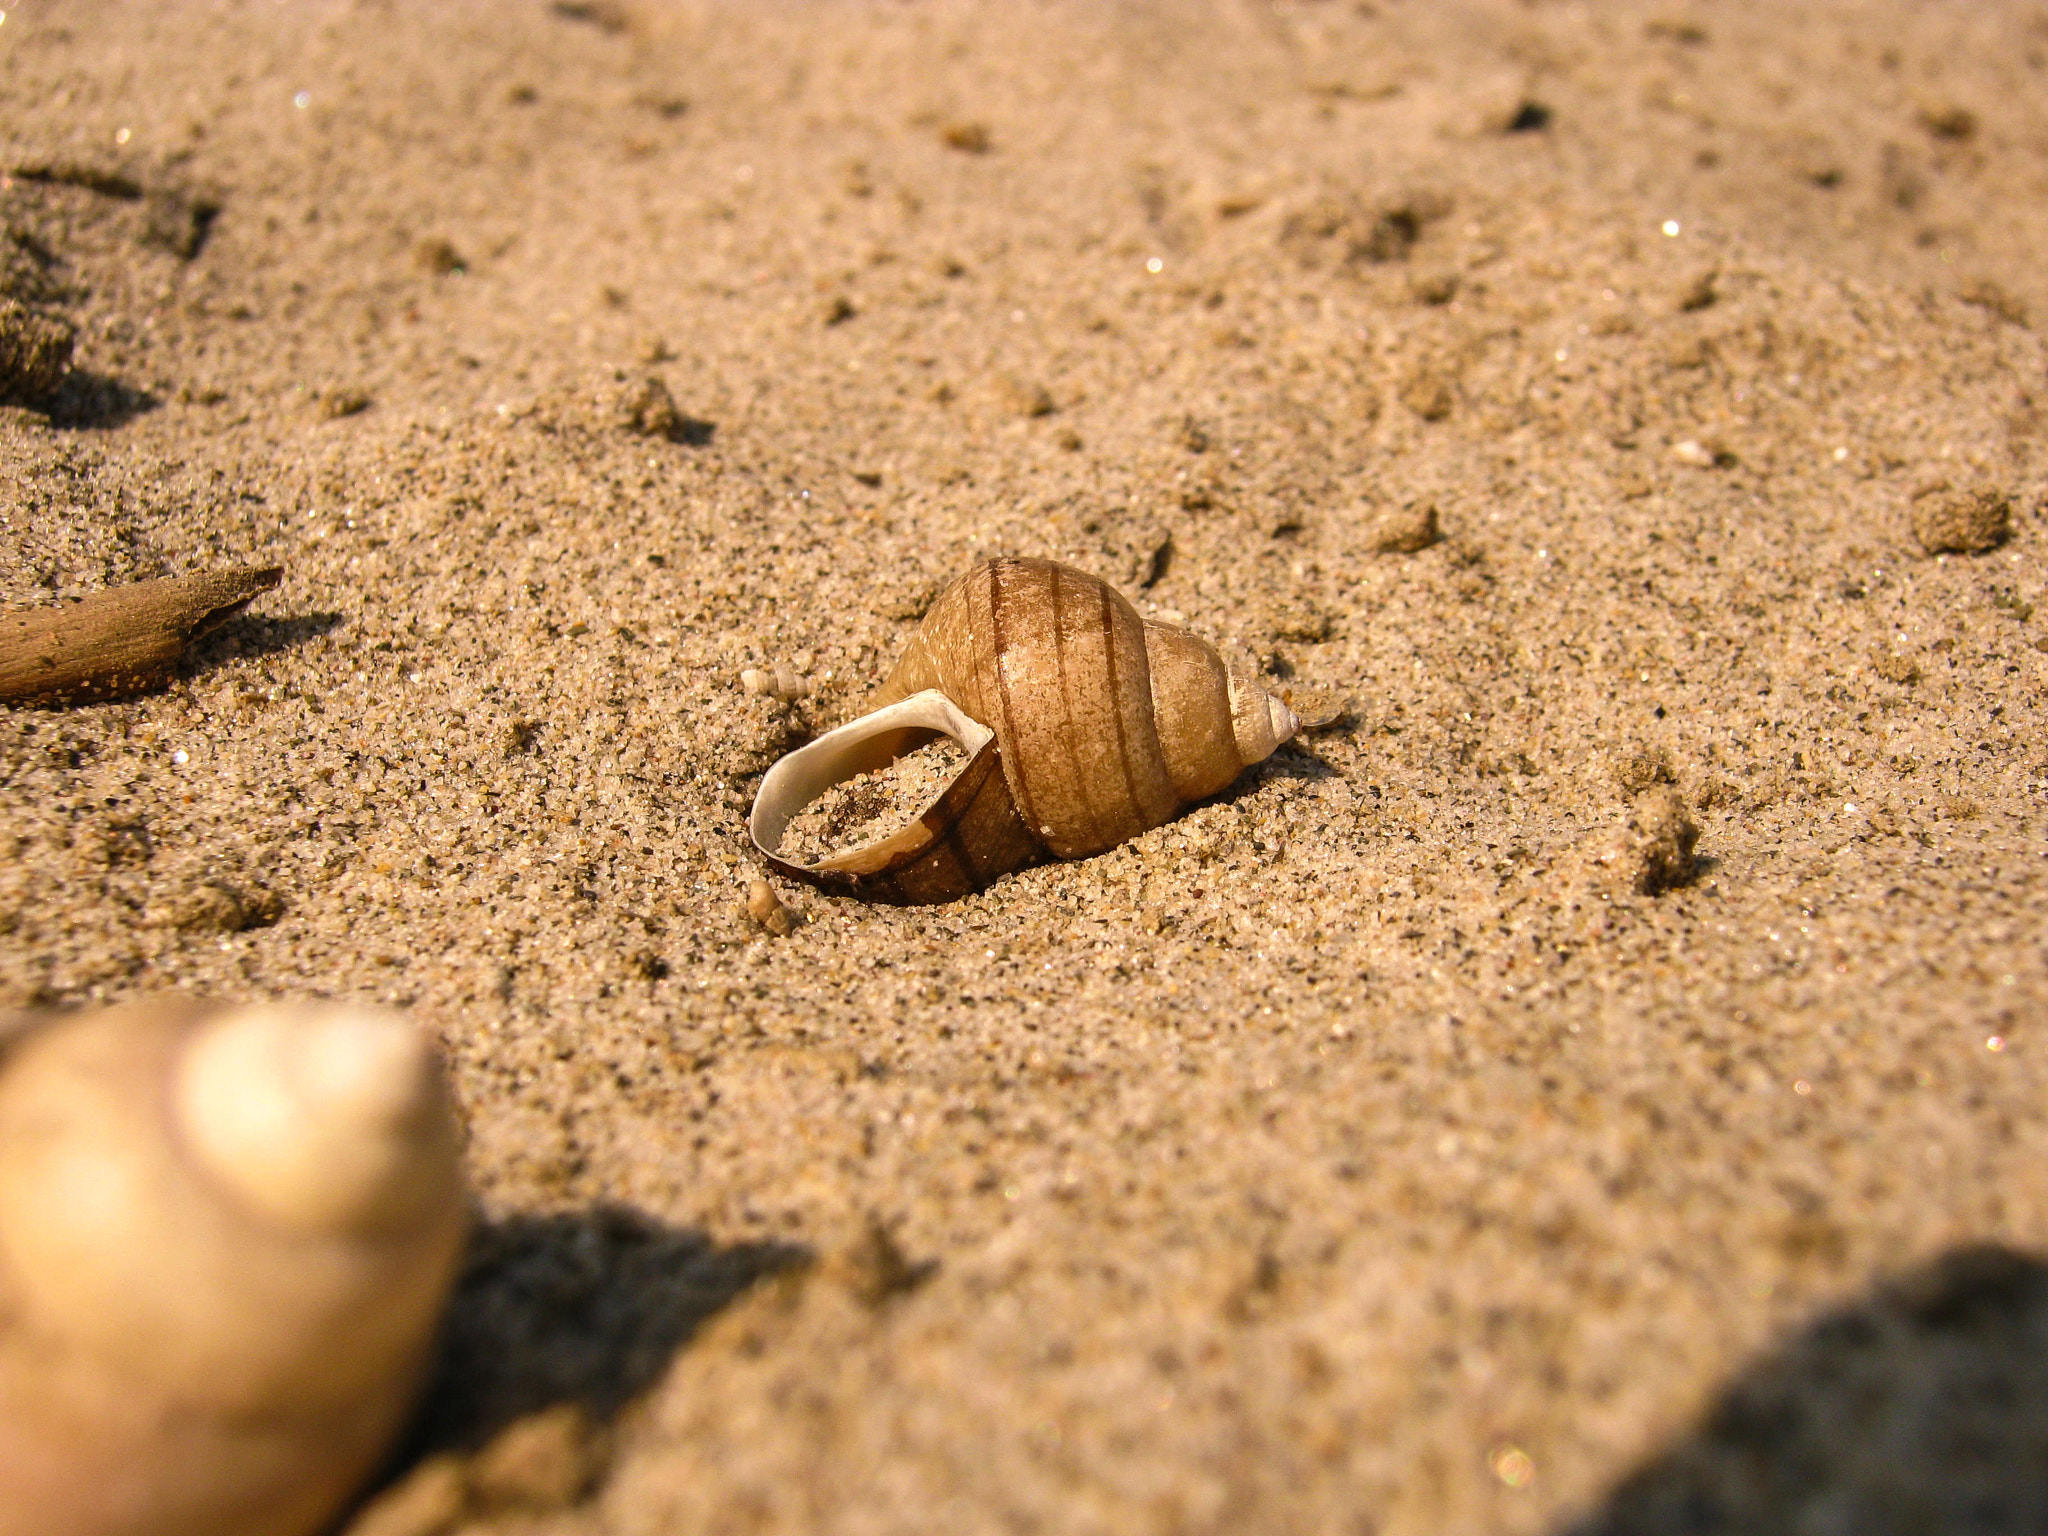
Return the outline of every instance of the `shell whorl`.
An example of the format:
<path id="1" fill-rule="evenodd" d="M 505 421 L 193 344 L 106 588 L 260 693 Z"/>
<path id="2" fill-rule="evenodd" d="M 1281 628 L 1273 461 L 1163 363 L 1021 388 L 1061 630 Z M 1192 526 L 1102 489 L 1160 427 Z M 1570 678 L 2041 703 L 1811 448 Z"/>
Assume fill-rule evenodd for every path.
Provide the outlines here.
<path id="1" fill-rule="evenodd" d="M 777 838 L 796 808 L 794 780 L 779 763 L 764 782 L 753 815 L 756 844 L 777 868 L 804 880 L 895 881 L 876 892 L 900 900 L 944 900 L 1030 861 L 1038 849 L 1068 860 L 1098 853 L 1172 818 L 1183 806 L 1217 792 L 1291 736 L 1297 723 L 1284 703 L 1266 694 L 1247 665 L 1227 662 L 1208 641 L 1144 619 L 1108 582 L 1046 560 L 1004 557 L 976 567 L 940 594 L 872 703 L 876 711 L 801 750 L 813 779 L 835 762 L 849 766 L 840 779 L 872 766 L 872 741 L 889 711 L 928 695 L 939 696 L 989 732 L 1010 804 L 1004 816 L 991 811 L 984 792 L 975 801 L 980 840 L 962 838 L 941 800 L 922 815 L 923 837 L 885 869 L 862 848 L 809 867 L 789 864 L 776 854 Z M 989 747 L 936 722 L 976 754 L 960 777 L 987 772 Z M 901 882 L 910 869 L 918 869 L 914 890 Z M 943 858 L 944 873 L 921 868 Z"/>
<path id="2" fill-rule="evenodd" d="M 1025 826 L 1060 858 L 1087 857 L 1171 819 L 1182 806 L 1217 792 L 1293 734 L 1296 722 L 1284 704 L 1264 693 L 1247 668 L 1231 669 L 1212 645 L 1188 632 L 1143 620 L 1127 600 L 1099 578 L 1046 560 L 1003 557 L 976 568 L 939 596 L 876 702 L 885 703 L 933 687 L 995 730 L 1007 783 Z"/>
<path id="3" fill-rule="evenodd" d="M 1006 782 L 1019 815 L 1029 832 L 1060 858 L 1078 858 L 1101 851 L 1171 817 L 1180 804 L 1159 747 L 1144 626 L 1136 611 L 1107 584 L 1073 569 L 1042 560 L 998 559 L 976 568 L 939 597 L 877 702 L 934 687 L 995 732 Z"/>
<path id="4" fill-rule="evenodd" d="M 403 1018 L 381 1013 L 275 1004 L 235 1010 L 196 1030 L 181 1054 L 174 1079 L 172 1113 L 185 1142 L 214 1176 L 256 1211 L 286 1227 L 310 1230 L 372 1229 L 402 1221 L 416 1210 L 421 1193 L 414 1163 L 436 1135 L 436 1119 L 445 1114 L 431 1045 Z"/>

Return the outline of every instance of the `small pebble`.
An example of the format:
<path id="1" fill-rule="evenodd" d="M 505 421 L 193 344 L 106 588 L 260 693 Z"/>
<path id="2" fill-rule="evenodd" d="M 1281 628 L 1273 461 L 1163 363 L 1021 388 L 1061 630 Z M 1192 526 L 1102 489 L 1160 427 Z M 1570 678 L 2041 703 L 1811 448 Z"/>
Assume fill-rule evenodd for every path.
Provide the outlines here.
<path id="1" fill-rule="evenodd" d="M 32 403 L 50 394 L 63 379 L 71 364 L 75 333 L 68 323 L 0 296 L 0 401 Z"/>
<path id="2" fill-rule="evenodd" d="M 243 891 L 221 882 L 201 882 L 174 904 L 171 914 L 172 925 L 184 931 L 233 933 L 267 925 L 281 915 L 284 905 L 274 894 L 266 891 Z"/>
<path id="3" fill-rule="evenodd" d="M 1675 306 L 1679 312 L 1686 313 L 1698 312 L 1714 305 L 1719 297 L 1716 285 L 1719 277 L 1718 268 L 1710 268 L 1693 277 L 1678 293 Z"/>
<path id="4" fill-rule="evenodd" d="M 322 418 L 332 420 L 360 414 L 370 408 L 374 400 L 366 390 L 350 387 L 340 387 L 322 391 L 317 398 L 317 409 Z"/>
<path id="5" fill-rule="evenodd" d="M 665 382 L 658 375 L 646 374 L 626 382 L 615 397 L 614 420 L 619 430 L 635 435 L 676 441 L 681 431 L 683 419 Z"/>
<path id="6" fill-rule="evenodd" d="M 1460 276 L 1454 272 L 1437 270 L 1417 273 L 1410 277 L 1408 287 L 1410 296 L 1415 302 L 1430 306 L 1440 306 L 1448 304 L 1457 297 L 1460 285 Z"/>
<path id="7" fill-rule="evenodd" d="M 435 276 L 446 276 L 466 272 L 466 262 L 453 245 L 445 239 L 429 239 L 420 242 L 414 249 L 414 262 L 419 269 Z"/>
<path id="8" fill-rule="evenodd" d="M 890 1230 L 871 1216 L 858 1237 L 828 1258 L 824 1270 L 865 1305 L 874 1310 L 917 1289 L 939 1268 L 936 1260 L 913 1261 L 907 1256 Z"/>
<path id="9" fill-rule="evenodd" d="M 205 243 L 214 221 L 220 212 L 220 204 L 209 196 L 176 190 L 158 189 L 145 196 L 145 219 L 142 239 L 144 244 L 167 251 L 188 262 L 197 256 Z"/>
<path id="10" fill-rule="evenodd" d="M 1399 507 L 1383 511 L 1368 528 L 1366 541 L 1369 548 L 1376 553 L 1417 553 L 1439 542 L 1442 537 L 1437 506 L 1432 501 L 1412 501 Z"/>
<path id="11" fill-rule="evenodd" d="M 1327 641 L 1335 631 L 1335 620 L 1332 614 L 1318 605 L 1304 601 L 1284 605 L 1270 623 L 1270 632 L 1275 639 L 1315 644 Z"/>
<path id="12" fill-rule="evenodd" d="M 558 1509 L 576 1503 L 594 1486 L 603 1468 L 599 1437 L 586 1408 L 571 1401 L 520 1418 L 502 1430 L 471 1459 L 467 1474 L 472 1502 L 484 1508 Z"/>
<path id="13" fill-rule="evenodd" d="M 1588 847 L 1583 856 L 1584 876 L 1592 885 L 1619 893 L 1653 895 L 1690 882 L 1696 870 L 1694 850 L 1700 833 L 1676 787 L 1660 784 L 1637 798 L 1620 824 Z"/>
<path id="14" fill-rule="evenodd" d="M 1951 101 L 1924 103 L 1918 114 L 1921 126 L 1935 138 L 1958 142 L 1965 141 L 1976 135 L 1978 125 L 1977 115 L 1967 107 Z"/>
<path id="15" fill-rule="evenodd" d="M 1052 414 L 1056 409 L 1056 403 L 1048 390 L 1039 384 L 1006 375 L 998 381 L 997 389 L 1003 408 L 1007 413 L 1028 419 L 1036 419 Z"/>
<path id="16" fill-rule="evenodd" d="M 1958 290 L 1958 296 L 1966 303 L 1986 309 L 2008 323 L 2025 329 L 2029 324 L 2028 310 L 2025 302 L 1991 279 L 1981 277 L 1964 283 Z"/>
<path id="17" fill-rule="evenodd" d="M 346 1528 L 346 1536 L 443 1536 L 463 1518 L 469 1498 L 465 1467 L 455 1455 L 443 1453 L 421 1462 L 407 1475 L 372 1501 Z"/>
<path id="18" fill-rule="evenodd" d="M 1677 790 L 1667 786 L 1650 791 L 1639 798 L 1627 825 L 1632 841 L 1637 891 L 1649 895 L 1690 882 L 1695 872 L 1694 850 L 1700 833 Z"/>
<path id="19" fill-rule="evenodd" d="M 1668 339 L 1661 349 L 1661 358 L 1666 366 L 1673 369 L 1688 370 L 1706 367 L 1709 357 L 1709 350 L 1704 341 L 1696 336 L 1679 336 Z"/>
<path id="20" fill-rule="evenodd" d="M 1999 491 L 1982 489 L 1957 492 L 1944 489 L 1923 494 L 1913 505 L 1912 524 L 1915 536 L 1927 554 L 1953 553 L 1978 554 L 1994 549 L 2011 537 L 2012 523 L 2009 497 Z"/>
<path id="21" fill-rule="evenodd" d="M 1411 372 L 1399 387 L 1398 396 L 1402 403 L 1424 421 L 1436 422 L 1449 416 L 1456 402 L 1452 382 L 1446 374 L 1432 366 L 1424 365 Z"/>

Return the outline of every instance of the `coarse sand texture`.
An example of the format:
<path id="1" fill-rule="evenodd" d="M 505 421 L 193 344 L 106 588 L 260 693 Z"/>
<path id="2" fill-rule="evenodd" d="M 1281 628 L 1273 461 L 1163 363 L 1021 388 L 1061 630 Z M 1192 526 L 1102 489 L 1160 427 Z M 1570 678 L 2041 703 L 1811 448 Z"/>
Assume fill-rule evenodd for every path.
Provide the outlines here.
<path id="1" fill-rule="evenodd" d="M 91 638 L 144 581 L 256 582 L 164 619 L 122 683 L 0 705 L 0 1013 L 139 1000 L 323 1000 L 407 1016 L 440 1043 L 476 1219 L 419 1420 L 354 1517 L 352 1536 L 880 1536 L 2040 1531 L 2048 1521 L 2048 11 L 2038 2 L 1123 0 L 826 0 L 0 1 L 0 627 Z M 1011 556 L 1066 565 L 1237 662 L 1302 728 L 1233 781 L 1099 852 L 1033 862 L 952 901 L 896 906 L 789 880 L 756 854 L 747 816 L 770 765 L 863 714 L 949 583 Z M 918 790 L 909 768 L 819 809 L 811 855 Z"/>

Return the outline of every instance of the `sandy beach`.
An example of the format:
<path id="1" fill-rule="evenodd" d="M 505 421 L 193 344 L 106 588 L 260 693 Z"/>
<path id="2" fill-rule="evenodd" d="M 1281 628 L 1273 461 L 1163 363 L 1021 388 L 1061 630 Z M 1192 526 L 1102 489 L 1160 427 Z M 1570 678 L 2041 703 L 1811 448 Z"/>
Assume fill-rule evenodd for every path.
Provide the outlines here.
<path id="1" fill-rule="evenodd" d="M 2048 1520 L 2048 10 L 2037 3 L 1201 0 L 772 0 L 0 2 L 0 609 L 31 608 L 148 577 L 281 565 L 282 583 L 204 641 L 163 690 L 116 702 L 0 711 L 0 1008 L 85 1005 L 151 993 L 338 996 L 407 1009 L 443 1042 L 482 1222 L 429 1401 L 359 1534 L 1560 1533 L 2040 1531 Z M 748 803 L 777 757 L 861 712 L 939 590 L 1002 554 L 1062 560 L 1250 661 L 1314 725 L 1216 798 L 1095 858 L 1030 868 L 947 905 L 891 908 L 776 880 L 787 936 L 749 915 Z"/>

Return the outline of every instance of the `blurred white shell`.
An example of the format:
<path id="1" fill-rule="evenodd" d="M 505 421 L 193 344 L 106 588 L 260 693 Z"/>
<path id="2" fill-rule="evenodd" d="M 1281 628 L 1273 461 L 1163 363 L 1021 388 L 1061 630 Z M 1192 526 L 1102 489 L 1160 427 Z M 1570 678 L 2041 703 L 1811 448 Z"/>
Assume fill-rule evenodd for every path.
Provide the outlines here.
<path id="1" fill-rule="evenodd" d="M 1251 670 L 1187 631 L 1144 620 L 1109 583 L 1044 559 L 1002 558 L 979 565 L 940 594 L 874 702 L 873 712 L 791 753 L 769 769 L 756 796 L 749 825 L 756 847 L 775 869 L 799 879 L 901 902 L 947 901 L 1040 858 L 1084 858 L 1165 822 L 1189 804 L 1218 792 L 1296 733 L 1298 722 L 1284 702 L 1266 693 Z M 886 837 L 811 864 L 792 864 L 777 852 L 796 813 L 834 784 L 881 766 L 942 734 L 955 738 L 969 755 L 966 765 L 916 821 Z"/>
<path id="2" fill-rule="evenodd" d="M 352 1008 L 274 1003 L 219 1010 L 184 1001 L 157 1000 L 0 1030 L 0 1536 L 307 1536 L 322 1529 L 370 1471 L 411 1409 L 460 1257 L 467 1221 L 454 1121 L 432 1045 L 404 1018 Z"/>

